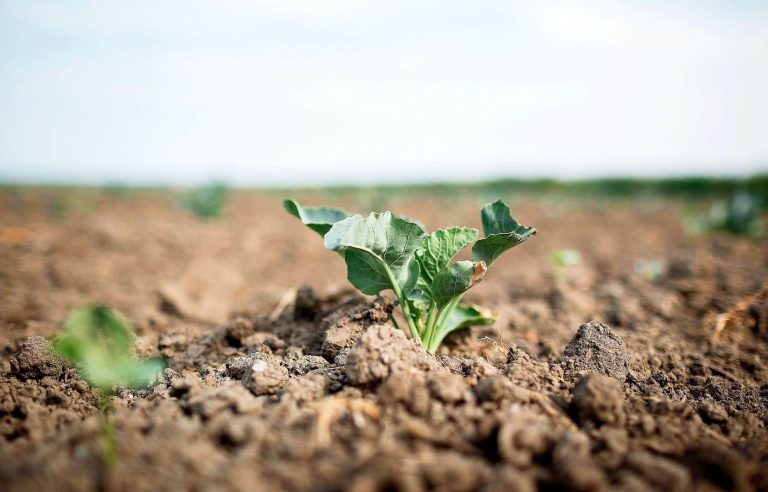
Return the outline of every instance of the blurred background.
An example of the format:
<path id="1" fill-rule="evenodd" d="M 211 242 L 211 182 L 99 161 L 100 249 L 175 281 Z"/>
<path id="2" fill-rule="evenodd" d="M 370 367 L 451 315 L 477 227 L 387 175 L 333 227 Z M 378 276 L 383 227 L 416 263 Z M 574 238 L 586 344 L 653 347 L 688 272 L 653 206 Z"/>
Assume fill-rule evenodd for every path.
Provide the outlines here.
<path id="1" fill-rule="evenodd" d="M 608 298 L 643 305 L 670 272 L 705 272 L 710 277 L 690 281 L 705 294 L 671 292 L 670 297 L 693 296 L 698 309 L 722 308 L 723 278 L 734 297 L 758 289 L 768 270 L 764 209 L 768 195 L 768 3 L 752 1 L 496 2 L 305 1 L 25 1 L 0 0 L 0 316 L 7 339 L 31 333 L 51 334 L 70 308 L 97 300 L 115 306 L 143 327 L 223 323 L 235 312 L 269 313 L 301 285 L 307 283 L 323 294 L 348 288 L 343 262 L 323 248 L 321 240 L 282 210 L 281 199 L 290 196 L 308 205 L 332 205 L 354 212 L 389 210 L 418 219 L 430 229 L 460 224 L 478 227 L 481 204 L 502 197 L 518 220 L 539 230 L 538 236 L 500 262 L 473 298 L 502 313 L 497 328 L 567 330 L 596 315 L 620 327 L 643 321 L 622 307 L 603 312 L 594 307 Z M 530 306 L 539 306 L 526 323 L 509 319 Z"/>
<path id="2" fill-rule="evenodd" d="M 132 1 L 0 1 L 0 180 L 5 183 L 168 185 L 195 185 L 218 179 L 239 187 L 477 181 L 499 178 L 585 178 L 615 176 L 749 175 L 768 168 L 768 3 L 757 1 L 541 1 L 425 2 L 326 0 Z"/>

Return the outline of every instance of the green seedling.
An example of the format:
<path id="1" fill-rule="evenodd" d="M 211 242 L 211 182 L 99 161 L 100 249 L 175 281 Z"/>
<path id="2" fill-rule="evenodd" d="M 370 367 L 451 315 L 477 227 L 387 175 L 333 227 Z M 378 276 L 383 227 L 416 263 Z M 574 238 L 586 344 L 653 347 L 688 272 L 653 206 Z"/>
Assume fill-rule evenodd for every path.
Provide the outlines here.
<path id="1" fill-rule="evenodd" d="M 648 280 L 653 281 L 661 279 L 664 274 L 664 265 L 658 260 L 643 260 L 642 259 L 634 261 L 634 268 L 635 272 Z"/>
<path id="2" fill-rule="evenodd" d="M 206 220 L 223 217 L 228 191 L 225 185 L 221 183 L 214 183 L 207 186 L 196 188 L 186 193 L 181 199 L 180 203 L 182 207 L 187 209 L 200 218 Z"/>
<path id="3" fill-rule="evenodd" d="M 748 235 L 754 237 L 760 237 L 763 232 L 763 226 L 760 215 L 761 209 L 761 204 L 756 196 L 746 192 L 741 192 L 732 196 L 728 202 L 720 202 L 715 204 L 710 211 L 709 229 L 713 229 L 724 230 L 732 234 L 741 235 Z"/>
<path id="4" fill-rule="evenodd" d="M 689 213 L 685 216 L 687 229 L 696 234 L 700 234 L 709 231 L 724 231 L 736 235 L 746 235 L 755 238 L 763 237 L 764 229 L 761 217 L 762 206 L 758 196 L 746 191 L 735 193 L 729 200 L 715 202 L 710 208 L 708 214 L 701 214 Z"/>
<path id="5" fill-rule="evenodd" d="M 114 394 L 116 387 L 147 387 L 151 382 L 165 367 L 165 363 L 160 359 L 137 360 L 134 356 L 134 335 L 131 326 L 119 313 L 105 306 L 96 305 L 75 310 L 71 312 L 53 343 L 54 350 L 64 358 L 75 364 L 83 377 L 93 387 L 99 390 L 102 423 L 101 427 L 102 459 L 105 465 L 110 466 L 117 460 L 117 451 L 114 428 L 111 417 L 112 409 L 111 398 Z"/>
<path id="6" fill-rule="evenodd" d="M 550 257 L 554 264 L 559 267 L 564 267 L 576 265 L 580 264 L 581 257 L 580 253 L 576 250 L 570 249 L 558 249 L 551 251 Z"/>
<path id="7" fill-rule="evenodd" d="M 287 211 L 324 238 L 325 247 L 341 255 L 347 266 L 349 281 L 364 294 L 377 295 L 388 288 L 394 292 L 411 336 L 421 341 L 430 352 L 435 352 L 447 335 L 454 331 L 474 325 L 488 325 L 495 321 L 494 315 L 475 306 L 459 304 L 466 291 L 483 279 L 489 266 L 504 252 L 521 243 L 536 233 L 534 228 L 521 225 L 511 216 L 509 207 L 500 200 L 484 205 L 481 214 L 484 237 L 478 240 L 478 229 L 455 226 L 428 234 L 421 225 L 408 218 L 394 216 L 391 212 L 373 213 L 366 217 L 350 214 L 342 210 L 323 207 L 303 207 L 293 200 L 284 200 L 284 206 Z M 471 260 L 451 262 L 455 255 L 474 242 Z M 399 326 L 397 319 L 393 317 L 393 322 Z"/>
<path id="8" fill-rule="evenodd" d="M 561 280 L 563 277 L 563 272 L 566 267 L 577 265 L 581 262 L 581 255 L 577 250 L 569 249 L 555 249 L 550 252 L 550 258 L 555 266 L 555 276 L 557 280 Z"/>

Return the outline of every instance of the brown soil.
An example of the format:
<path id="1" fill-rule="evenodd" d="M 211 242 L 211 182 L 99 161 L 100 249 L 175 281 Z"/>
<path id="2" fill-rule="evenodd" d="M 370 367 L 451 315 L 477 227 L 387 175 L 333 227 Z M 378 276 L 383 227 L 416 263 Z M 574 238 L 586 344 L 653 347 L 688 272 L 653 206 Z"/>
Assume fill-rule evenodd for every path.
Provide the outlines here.
<path id="1" fill-rule="evenodd" d="M 660 201 L 590 203 L 551 199 L 525 200 L 512 205 L 516 216 L 539 229 L 539 235 L 497 262 L 467 299 L 499 312 L 496 325 L 455 334 L 435 357 L 390 324 L 391 300 L 365 298 L 347 288 L 342 260 L 323 249 L 320 238 L 281 211 L 277 196 L 251 193 L 234 196 L 226 220 L 205 223 L 175 208 L 167 196 L 152 194 L 125 197 L 87 191 L 64 219 L 46 212 L 64 191 L 0 191 L 0 316 L 3 357 L 0 372 L 0 483 L 5 490 L 500 490 L 768 490 L 768 242 L 720 235 L 693 238 L 684 233 L 675 203 Z M 110 470 L 100 464 L 98 399 L 74 369 L 52 355 L 46 343 L 70 308 L 98 300 L 119 308 L 137 325 L 139 354 L 164 357 L 170 367 L 149 390 L 124 390 L 114 400 L 119 460 Z M 478 226 L 478 199 L 405 198 L 385 205 L 434 227 L 458 224 Z M 580 250 L 581 264 L 556 270 L 547 256 L 554 247 Z M 364 208 L 348 197 L 335 203 L 358 211 Z M 332 202 L 327 197 L 309 196 L 311 202 Z"/>

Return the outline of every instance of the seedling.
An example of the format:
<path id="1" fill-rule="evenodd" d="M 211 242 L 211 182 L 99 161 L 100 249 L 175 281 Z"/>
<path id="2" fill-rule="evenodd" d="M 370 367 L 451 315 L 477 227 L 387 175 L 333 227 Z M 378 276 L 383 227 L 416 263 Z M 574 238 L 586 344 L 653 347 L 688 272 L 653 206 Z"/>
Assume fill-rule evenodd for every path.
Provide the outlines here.
<path id="1" fill-rule="evenodd" d="M 699 234 L 709 231 L 725 231 L 735 235 L 746 235 L 755 238 L 763 237 L 764 229 L 761 214 L 762 205 L 758 196 L 746 191 L 735 193 L 728 201 L 718 201 L 711 206 L 708 214 L 701 214 L 689 213 L 686 217 L 686 225 L 691 232 Z"/>
<path id="2" fill-rule="evenodd" d="M 635 261 L 634 266 L 635 272 L 648 280 L 655 281 L 659 280 L 664 275 L 664 268 L 662 264 L 659 260 L 646 260 L 640 259 Z"/>
<path id="3" fill-rule="evenodd" d="M 489 266 L 504 252 L 521 243 L 537 232 L 534 228 L 521 225 L 511 216 L 509 207 L 500 200 L 485 205 L 481 211 L 484 238 L 478 240 L 478 229 L 463 227 L 452 227 L 427 234 L 421 225 L 407 218 L 394 216 L 391 212 L 372 213 L 367 217 L 352 215 L 342 210 L 323 207 L 303 207 L 293 200 L 284 200 L 284 208 L 324 238 L 325 247 L 341 255 L 347 266 L 349 281 L 364 294 L 377 295 L 388 288 L 394 292 L 411 336 L 420 340 L 429 352 L 435 352 L 448 334 L 459 329 L 475 325 L 486 325 L 495 322 L 495 316 L 477 307 L 459 304 L 465 292 L 483 279 Z M 471 260 L 451 262 L 455 255 L 474 242 Z"/>
<path id="4" fill-rule="evenodd" d="M 571 249 L 555 249 L 550 252 L 550 258 L 555 267 L 555 279 L 559 281 L 562 280 L 565 268 L 571 266 L 578 265 L 581 260 L 581 256 L 578 251 Z"/>
<path id="5" fill-rule="evenodd" d="M 133 356 L 134 346 L 134 336 L 132 328 L 120 314 L 108 307 L 98 305 L 77 309 L 71 312 L 53 343 L 54 348 L 59 355 L 75 364 L 83 377 L 93 387 L 99 390 L 102 421 L 101 429 L 102 459 L 105 465 L 110 466 L 117 460 L 117 452 L 114 428 L 111 417 L 112 409 L 111 399 L 117 386 L 138 387 L 146 387 L 157 374 L 164 369 L 165 365 L 161 359 L 138 360 Z"/>
<path id="6" fill-rule="evenodd" d="M 556 249 L 551 251 L 550 257 L 553 263 L 558 267 L 564 267 L 576 265 L 580 264 L 581 256 L 579 251 L 571 249 Z"/>
<path id="7" fill-rule="evenodd" d="M 761 210 L 761 205 L 757 197 L 747 192 L 742 192 L 734 194 L 728 202 L 719 202 L 714 205 L 710 211 L 709 228 L 723 230 L 738 235 L 748 235 L 754 237 L 758 237 L 762 236 L 763 230 L 760 214 Z"/>
<path id="8" fill-rule="evenodd" d="M 225 185 L 221 183 L 212 183 L 211 185 L 193 189 L 183 196 L 181 200 L 181 206 L 189 210 L 201 219 L 207 220 L 219 218 L 223 216 L 227 195 L 227 189 Z"/>

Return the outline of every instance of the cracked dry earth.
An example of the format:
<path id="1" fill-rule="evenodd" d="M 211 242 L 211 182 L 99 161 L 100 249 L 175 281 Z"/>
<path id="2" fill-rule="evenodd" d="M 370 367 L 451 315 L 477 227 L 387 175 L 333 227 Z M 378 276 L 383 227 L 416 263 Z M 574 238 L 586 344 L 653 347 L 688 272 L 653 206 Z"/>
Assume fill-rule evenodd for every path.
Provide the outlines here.
<path id="1" fill-rule="evenodd" d="M 25 338 L 7 363 L 0 380 L 3 446 L 0 450 L 0 482 L 5 490 L 351 490 L 356 491 L 419 490 L 765 490 L 768 486 L 768 410 L 764 366 L 757 355 L 745 363 L 738 352 L 722 348 L 708 355 L 722 361 L 716 369 L 684 336 L 665 335 L 663 351 L 652 348 L 660 343 L 635 332 L 624 338 L 605 323 L 591 321 L 574 328 L 571 340 L 554 356 L 543 357 L 470 333 L 454 341 L 453 349 L 433 356 L 389 322 L 393 305 L 386 299 L 368 300 L 351 293 L 321 298 L 305 287 L 273 322 L 262 316 L 235 318 L 225 326 L 196 333 L 174 332 L 140 336 L 147 353 L 159 352 L 170 365 L 150 390 L 123 390 L 115 400 L 120 461 L 106 473 L 100 463 L 96 398 L 74 370 L 52 354 L 44 337 Z M 741 343 L 763 335 L 746 322 L 729 329 Z"/>

